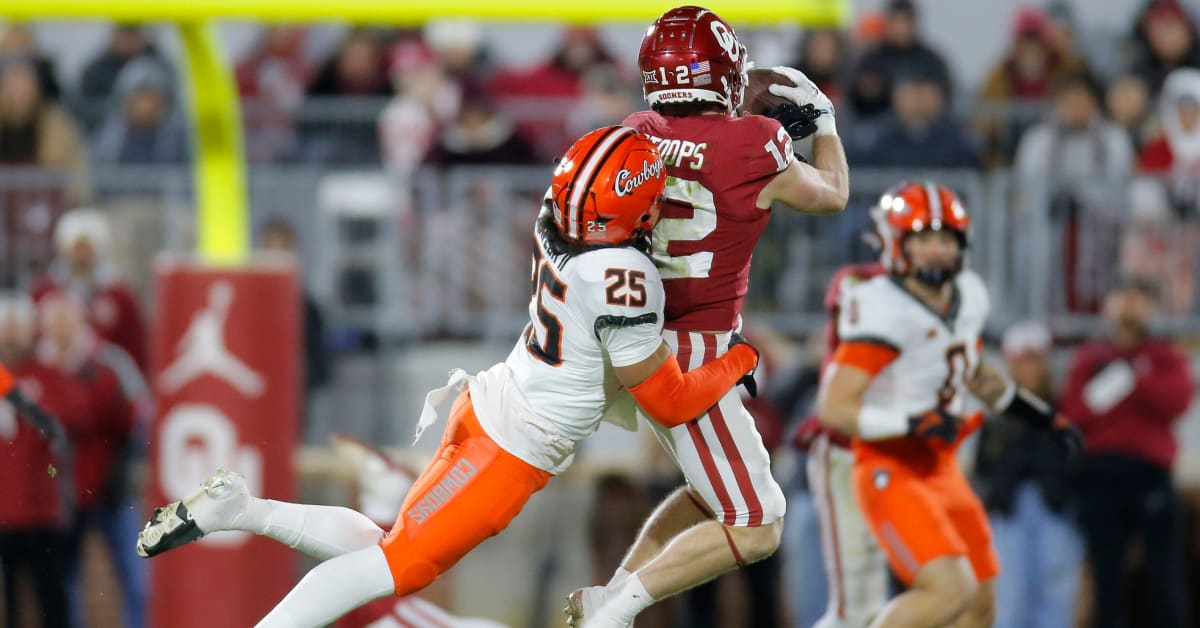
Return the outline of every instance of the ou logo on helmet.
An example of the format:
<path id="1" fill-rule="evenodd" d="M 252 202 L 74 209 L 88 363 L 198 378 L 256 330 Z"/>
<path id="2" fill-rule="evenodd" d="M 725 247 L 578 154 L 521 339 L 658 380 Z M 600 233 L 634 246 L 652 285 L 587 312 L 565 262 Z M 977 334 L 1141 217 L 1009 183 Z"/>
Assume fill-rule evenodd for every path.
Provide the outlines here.
<path id="1" fill-rule="evenodd" d="M 718 43 L 725 51 L 733 63 L 739 61 L 741 53 L 741 48 L 737 41 L 736 37 L 726 24 L 718 21 L 712 21 L 710 24 L 712 31 Z"/>

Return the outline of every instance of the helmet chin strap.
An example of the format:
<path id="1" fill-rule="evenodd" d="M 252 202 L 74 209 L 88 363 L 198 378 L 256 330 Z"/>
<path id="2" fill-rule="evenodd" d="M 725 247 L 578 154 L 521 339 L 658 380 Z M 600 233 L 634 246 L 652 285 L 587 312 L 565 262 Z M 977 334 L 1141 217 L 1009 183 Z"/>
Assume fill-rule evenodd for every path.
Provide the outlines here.
<path id="1" fill-rule="evenodd" d="M 935 288 L 939 288 L 953 279 L 957 273 L 956 269 L 944 267 L 926 267 L 917 269 L 911 274 L 916 280 L 928 286 Z"/>

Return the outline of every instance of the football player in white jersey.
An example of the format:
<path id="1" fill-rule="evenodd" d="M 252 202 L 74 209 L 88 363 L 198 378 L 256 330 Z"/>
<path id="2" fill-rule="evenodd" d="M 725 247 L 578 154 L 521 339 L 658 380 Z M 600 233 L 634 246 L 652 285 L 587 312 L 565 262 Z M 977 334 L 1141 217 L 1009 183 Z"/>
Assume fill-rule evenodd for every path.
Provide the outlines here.
<path id="1" fill-rule="evenodd" d="M 505 528 L 533 494 L 571 463 L 577 444 L 596 430 L 610 406 L 635 401 L 653 419 L 672 426 L 696 418 L 757 367 L 758 351 L 736 338 L 718 359 L 685 374 L 661 337 L 664 299 L 661 280 L 647 253 L 650 232 L 656 222 L 667 175 L 654 143 L 630 127 L 614 126 L 595 130 L 577 141 L 559 163 L 535 228 L 534 293 L 530 303 L 530 324 L 505 361 L 471 377 L 456 370 L 446 387 L 429 393 L 417 433 L 436 420 L 435 406 L 457 391 L 440 449 L 410 491 L 395 525 L 388 534 L 362 514 L 346 508 L 284 503 L 249 496 L 243 477 L 221 470 L 193 495 L 158 509 L 139 537 L 137 551 L 148 557 L 220 530 L 245 530 L 268 536 L 322 561 L 259 623 L 260 627 L 318 627 L 369 601 L 389 595 L 405 596 L 423 588 L 477 545 Z M 644 574 L 645 585 L 669 589 L 685 576 L 688 566 L 665 561 Z"/>
<path id="2" fill-rule="evenodd" d="M 843 284 L 838 323 L 840 343 L 823 377 L 818 410 L 823 423 L 852 436 L 853 470 L 839 482 L 826 482 L 842 504 L 854 493 L 859 512 L 844 509 L 838 517 L 862 517 L 891 566 L 910 589 L 884 606 L 871 626 L 991 626 L 994 611 L 993 580 L 999 569 L 984 508 L 971 490 L 954 454 L 959 442 L 983 420 L 981 412 L 967 418 L 964 392 L 970 392 L 997 412 L 1053 431 L 1068 456 L 1083 447 L 1078 432 L 1041 400 L 1019 388 L 1004 374 L 980 362 L 981 336 L 989 309 L 987 289 L 977 274 L 963 268 L 970 218 L 956 194 L 938 184 L 903 182 L 884 194 L 874 215 L 883 243 L 882 261 L 887 273 L 860 282 Z M 834 550 L 850 554 L 870 548 L 842 547 Z"/>

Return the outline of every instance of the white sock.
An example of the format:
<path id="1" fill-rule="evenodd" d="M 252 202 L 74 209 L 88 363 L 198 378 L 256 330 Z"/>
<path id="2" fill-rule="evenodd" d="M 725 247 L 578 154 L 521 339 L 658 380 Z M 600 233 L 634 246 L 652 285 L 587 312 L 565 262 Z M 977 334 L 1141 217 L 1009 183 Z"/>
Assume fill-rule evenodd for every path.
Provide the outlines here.
<path id="1" fill-rule="evenodd" d="M 615 571 L 609 582 L 607 583 L 606 587 L 611 590 L 615 591 L 631 576 L 633 572 L 626 570 L 623 566 L 619 566 Z"/>
<path id="2" fill-rule="evenodd" d="M 346 613 L 371 601 L 394 593 L 395 589 L 392 575 L 382 548 L 376 545 L 328 559 L 309 572 L 275 608 L 257 624 L 255 628 L 308 628 L 329 624 Z"/>
<path id="3" fill-rule="evenodd" d="M 378 545 L 384 535 L 384 531 L 366 516 L 350 508 L 282 502 L 251 497 L 251 502 L 239 522 L 245 529 L 276 540 L 319 560 L 326 560 L 333 557 Z"/>
<path id="4" fill-rule="evenodd" d="M 605 605 L 600 609 L 599 617 L 616 620 L 617 625 L 623 626 L 633 621 L 640 612 L 656 602 L 646 590 L 640 578 L 636 573 L 631 573 L 618 588 L 611 589 Z"/>

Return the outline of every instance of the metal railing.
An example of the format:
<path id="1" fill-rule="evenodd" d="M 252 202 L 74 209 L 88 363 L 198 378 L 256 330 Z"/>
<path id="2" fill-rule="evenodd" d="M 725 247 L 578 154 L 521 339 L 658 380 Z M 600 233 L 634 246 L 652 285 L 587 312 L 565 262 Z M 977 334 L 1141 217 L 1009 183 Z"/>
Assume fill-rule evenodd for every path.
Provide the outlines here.
<path id="1" fill-rule="evenodd" d="M 503 340 L 520 329 L 527 314 L 527 264 L 532 245 L 531 229 L 549 174 L 543 167 L 463 168 L 421 171 L 409 181 L 375 170 L 336 172 L 319 168 L 255 168 L 249 174 L 252 218 L 256 226 L 273 219 L 289 220 L 298 232 L 307 282 L 335 326 L 366 330 L 385 338 L 409 339 L 451 337 Z M 823 323 L 822 298 L 827 280 L 841 264 L 870 260 L 875 255 L 865 236 L 873 229 L 867 212 L 882 191 L 902 178 L 935 178 L 958 191 L 975 218 L 968 263 L 987 280 L 992 294 L 994 329 L 1023 318 L 1045 318 L 1062 334 L 1079 335 L 1094 327 L 1104 291 L 1120 273 L 1135 273 L 1157 280 L 1163 288 L 1166 323 L 1183 331 L 1200 332 L 1200 307 L 1193 295 L 1200 222 L 1187 208 L 1130 214 L 1130 181 L 1063 182 L 1021 179 L 1009 173 L 984 175 L 971 171 L 925 172 L 856 169 L 852 174 L 852 196 L 845 213 L 834 217 L 810 217 L 778 209 L 755 253 L 746 313 L 787 333 L 802 336 Z M 141 290 L 148 290 L 152 257 L 160 249 L 187 249 L 192 243 L 192 184 L 188 168 L 95 168 L 89 172 L 90 204 L 108 211 L 114 225 L 116 262 Z M 51 233 L 57 216 L 74 204 L 69 177 L 48 171 L 0 168 L 0 281 L 10 284 L 26 283 L 52 256 Z"/>

